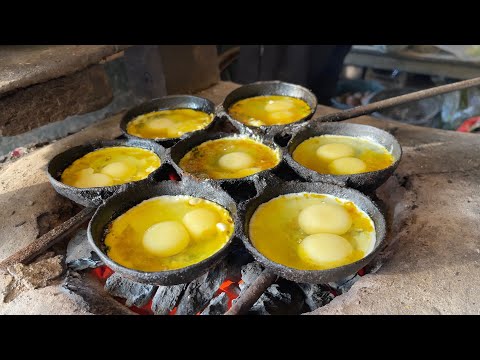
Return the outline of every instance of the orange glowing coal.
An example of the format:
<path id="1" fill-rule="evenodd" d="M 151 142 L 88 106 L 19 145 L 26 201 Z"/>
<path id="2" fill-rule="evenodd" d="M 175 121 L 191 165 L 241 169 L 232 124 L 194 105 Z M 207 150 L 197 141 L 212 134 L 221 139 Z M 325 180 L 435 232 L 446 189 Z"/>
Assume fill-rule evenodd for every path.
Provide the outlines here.
<path id="1" fill-rule="evenodd" d="M 222 292 L 227 294 L 228 300 L 227 310 L 231 308 L 233 300 L 239 296 L 239 289 L 238 285 L 243 283 L 243 279 L 237 282 L 227 279 L 221 284 L 219 288 L 216 292 L 214 296 L 215 297 L 219 296 Z M 106 280 L 115 272 L 106 265 L 101 266 L 91 270 L 91 274 L 97 278 L 98 278 L 101 283 L 105 285 Z M 130 306 L 129 309 L 138 314 L 143 315 L 153 315 L 152 306 L 152 299 L 146 305 L 142 307 Z M 174 307 L 169 313 L 169 315 L 175 315 L 177 311 L 177 307 Z M 116 300 L 125 305 L 125 299 L 115 297 Z M 195 315 L 198 315 L 202 312 L 200 312 Z"/>

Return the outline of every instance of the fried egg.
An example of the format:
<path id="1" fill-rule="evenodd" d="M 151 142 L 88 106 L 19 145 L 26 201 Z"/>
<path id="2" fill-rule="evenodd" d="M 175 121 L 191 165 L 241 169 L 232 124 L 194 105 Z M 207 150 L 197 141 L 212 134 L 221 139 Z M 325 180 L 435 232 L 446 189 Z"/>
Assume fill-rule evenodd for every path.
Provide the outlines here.
<path id="1" fill-rule="evenodd" d="M 162 165 L 160 159 L 156 154 L 149 150 L 133 147 L 119 146 L 117 147 L 109 147 L 96 150 L 89 153 L 76 160 L 64 170 L 61 176 L 61 182 L 71 186 L 81 188 L 100 187 L 117 185 L 140 180 L 147 178 L 149 174 Z"/>
<path id="2" fill-rule="evenodd" d="M 179 165 L 183 170 L 200 178 L 222 179 L 235 178 L 242 178 L 276 166 L 280 161 L 280 156 L 278 152 L 263 144 L 252 139 L 239 137 L 229 137 L 207 141 L 197 146 L 191 150 L 180 160 Z"/>
<path id="3" fill-rule="evenodd" d="M 279 125 L 292 123 L 301 120 L 310 114 L 311 110 L 310 106 L 304 100 L 288 96 L 272 95 L 270 96 L 259 96 L 243 99 L 235 103 L 228 109 L 228 113 L 235 119 L 247 125 L 256 127 L 260 126 Z"/>
<path id="4" fill-rule="evenodd" d="M 181 136 L 186 133 L 202 129 L 212 122 L 213 118 L 213 114 L 209 114 L 198 110 L 188 109 L 171 109 L 152 112 L 140 115 L 131 120 L 127 125 L 127 133 L 142 138 L 151 139 L 172 138 L 176 138 Z"/>
<path id="5" fill-rule="evenodd" d="M 375 245 L 376 238 L 375 227 L 372 219 L 353 202 L 326 194 L 307 193 L 303 192 L 279 196 L 260 205 L 253 214 L 249 223 L 249 238 L 256 249 L 269 259 L 277 263 L 293 268 L 303 270 L 323 270 L 348 264 L 361 259 L 371 252 Z"/>
<path id="6" fill-rule="evenodd" d="M 117 263 L 129 268 L 142 271 L 160 271 L 178 269 L 197 263 L 211 256 L 224 247 L 234 232 L 234 222 L 229 212 L 218 204 L 204 199 L 188 196 L 173 196 L 165 195 L 146 200 L 128 210 L 109 224 L 105 240 L 108 256 Z"/>
<path id="7" fill-rule="evenodd" d="M 383 146 L 367 139 L 349 136 L 327 135 L 322 135 L 309 138 L 298 145 L 292 154 L 293 159 L 300 164 L 310 169 L 322 174 L 343 175 L 357 174 L 361 173 L 381 170 L 388 167 L 393 164 L 394 159 L 391 153 Z"/>

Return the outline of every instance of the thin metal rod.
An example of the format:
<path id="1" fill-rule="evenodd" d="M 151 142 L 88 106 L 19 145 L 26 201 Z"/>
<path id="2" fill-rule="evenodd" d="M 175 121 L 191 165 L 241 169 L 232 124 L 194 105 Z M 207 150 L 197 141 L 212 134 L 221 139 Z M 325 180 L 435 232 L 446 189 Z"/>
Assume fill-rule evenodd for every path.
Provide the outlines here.
<path id="1" fill-rule="evenodd" d="M 267 270 L 264 270 L 259 276 L 243 293 L 232 306 L 224 315 L 241 315 L 247 313 L 248 311 L 260 297 L 263 293 L 278 277 L 278 276 Z"/>
<path id="2" fill-rule="evenodd" d="M 92 207 L 86 207 L 74 216 L 60 225 L 51 230 L 25 247 L 15 253 L 0 263 L 0 270 L 5 270 L 10 266 L 16 263 L 22 263 L 26 264 L 37 256 L 43 253 L 53 245 L 64 239 L 78 229 L 82 225 L 91 218 L 96 208 Z"/>
<path id="3" fill-rule="evenodd" d="M 314 119 L 315 121 L 324 122 L 333 122 L 340 121 L 357 117 L 395 106 L 424 99 L 427 98 L 439 95 L 480 85 L 480 77 L 471 79 L 422 90 L 376 102 L 329 114 Z"/>

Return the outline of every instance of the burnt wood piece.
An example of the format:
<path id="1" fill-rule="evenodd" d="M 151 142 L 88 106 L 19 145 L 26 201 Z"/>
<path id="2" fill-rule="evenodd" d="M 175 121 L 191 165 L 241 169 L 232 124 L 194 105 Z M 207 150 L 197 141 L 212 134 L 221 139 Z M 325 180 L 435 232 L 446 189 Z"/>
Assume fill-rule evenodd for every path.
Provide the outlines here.
<path id="1" fill-rule="evenodd" d="M 298 287 L 296 283 L 280 278 L 277 283 L 271 285 L 261 296 L 257 302 L 253 305 L 248 314 L 257 315 L 298 315 L 301 313 L 305 303 L 305 297 L 301 289 Z"/>
<path id="2" fill-rule="evenodd" d="M 258 278 L 246 289 L 232 306 L 224 315 L 241 315 L 247 313 L 255 302 L 258 300 L 263 293 L 272 283 L 276 281 L 277 275 L 265 269 Z"/>
<path id="3" fill-rule="evenodd" d="M 113 296 L 114 296 L 126 299 L 125 305 L 129 307 L 133 305 L 139 307 L 146 305 L 154 295 L 157 287 L 153 285 L 142 284 L 123 277 L 117 273 L 113 273 L 107 280 L 105 286 L 105 290 Z"/>
<path id="4" fill-rule="evenodd" d="M 157 290 L 153 298 L 152 303 L 152 310 L 155 315 L 168 315 L 176 306 L 180 298 L 184 292 L 188 284 L 180 284 L 178 285 L 164 286 L 160 285 Z"/>
<path id="5" fill-rule="evenodd" d="M 187 287 L 178 305 L 176 315 L 194 315 L 205 308 L 221 285 L 225 279 L 227 274 L 227 269 L 224 261 L 222 261 L 207 273 L 192 281 Z"/>
<path id="6" fill-rule="evenodd" d="M 138 315 L 106 293 L 101 282 L 95 277 L 88 273 L 69 272 L 66 277 L 62 286 L 69 291 L 79 296 L 82 301 L 82 305 L 86 304 L 90 313 L 102 315 Z"/>
<path id="7" fill-rule="evenodd" d="M 6 259 L 0 263 L 0 269 L 6 270 L 10 266 L 16 263 L 20 263 L 27 264 L 37 256 L 43 253 L 53 245 L 61 241 L 72 234 L 81 226 L 91 218 L 95 210 L 93 207 L 86 207 L 74 216 L 62 224 L 56 227 Z"/>
<path id="8" fill-rule="evenodd" d="M 207 307 L 201 312 L 201 315 L 221 315 L 227 310 L 228 306 L 228 296 L 223 291 L 221 294 L 211 300 Z"/>
<path id="9" fill-rule="evenodd" d="M 103 263 L 88 242 L 86 229 L 80 229 L 73 237 L 69 242 L 67 246 L 66 257 L 65 261 L 68 268 L 72 270 L 77 271 L 83 270 L 89 268 L 95 268 L 103 265 Z"/>

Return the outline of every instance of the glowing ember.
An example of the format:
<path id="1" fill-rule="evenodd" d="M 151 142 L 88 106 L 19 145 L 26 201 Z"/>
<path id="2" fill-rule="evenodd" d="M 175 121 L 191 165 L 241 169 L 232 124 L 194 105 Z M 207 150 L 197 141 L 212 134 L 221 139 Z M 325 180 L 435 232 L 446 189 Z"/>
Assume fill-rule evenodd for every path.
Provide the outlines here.
<path id="1" fill-rule="evenodd" d="M 232 305 L 232 301 L 238 297 L 240 292 L 239 284 L 243 283 L 243 280 L 236 282 L 227 279 L 221 284 L 219 288 L 216 292 L 214 297 L 219 296 L 223 292 L 227 294 L 228 300 L 228 309 L 230 309 Z M 102 284 L 105 284 L 106 280 L 115 272 L 106 265 L 102 265 L 102 266 L 92 269 L 91 272 L 92 275 L 99 279 Z M 153 315 L 152 306 L 152 299 L 147 304 L 141 307 L 134 306 L 130 306 L 129 309 L 138 314 L 143 315 Z M 177 311 L 177 307 L 174 307 L 169 313 L 169 315 L 175 315 Z M 117 301 L 125 305 L 125 299 L 114 297 Z M 198 315 L 202 312 L 199 312 L 195 315 Z"/>

